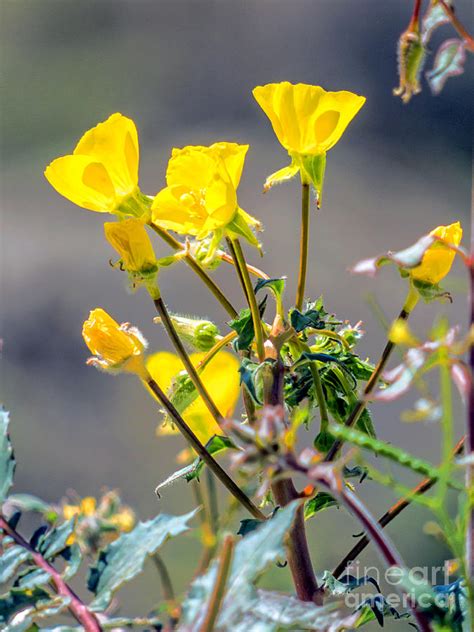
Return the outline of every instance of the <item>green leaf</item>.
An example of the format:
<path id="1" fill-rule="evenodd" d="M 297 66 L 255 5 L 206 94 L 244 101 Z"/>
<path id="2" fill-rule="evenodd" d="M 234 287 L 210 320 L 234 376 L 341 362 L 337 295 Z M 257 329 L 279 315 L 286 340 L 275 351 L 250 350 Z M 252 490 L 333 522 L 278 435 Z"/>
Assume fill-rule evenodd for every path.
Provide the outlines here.
<path id="1" fill-rule="evenodd" d="M 300 165 L 293 160 L 291 164 L 273 173 L 269 176 L 267 178 L 264 185 L 264 192 L 266 192 L 275 185 L 285 182 L 291 179 L 297 175 L 300 170 Z"/>
<path id="2" fill-rule="evenodd" d="M 433 94 L 438 95 L 442 90 L 448 78 L 463 74 L 466 59 L 465 42 L 459 39 L 448 39 L 438 49 L 432 69 L 425 74 Z"/>
<path id="3" fill-rule="evenodd" d="M 304 512 L 305 520 L 309 519 L 317 513 L 331 507 L 339 507 L 339 502 L 330 494 L 326 492 L 318 492 L 316 495 L 305 503 Z"/>
<path id="4" fill-rule="evenodd" d="M 262 404 L 261 398 L 257 392 L 257 375 L 260 369 L 261 365 L 255 363 L 247 358 L 243 358 L 239 368 L 240 380 L 240 384 L 243 384 L 255 402 L 260 405 Z"/>
<path id="5" fill-rule="evenodd" d="M 27 591 L 22 589 L 12 588 L 8 593 L 0 597 L 0 623 L 7 624 L 11 617 L 15 615 L 20 610 L 30 607 L 34 607 L 37 602 L 43 600 L 49 601 L 49 597 L 48 593 L 41 589 L 36 589 L 32 591 Z"/>
<path id="6" fill-rule="evenodd" d="M 39 587 L 44 586 L 51 581 L 51 575 L 47 572 L 39 568 L 31 568 L 19 578 L 17 582 L 17 586 L 25 590 L 30 590 Z"/>
<path id="7" fill-rule="evenodd" d="M 277 511 L 272 518 L 262 524 L 238 542 L 235 548 L 228 579 L 226 593 L 220 610 L 220 614 L 216 625 L 218 629 L 230 630 L 240 622 L 244 613 L 248 611 L 256 597 L 255 582 L 269 565 L 285 555 L 284 546 L 285 535 L 292 524 L 300 502 L 296 501 Z M 194 626 L 191 629 L 197 629 L 202 622 L 212 590 L 216 580 L 218 563 L 216 559 L 206 573 L 195 580 L 192 585 L 183 605 L 182 625 Z"/>
<path id="8" fill-rule="evenodd" d="M 349 593 L 363 585 L 372 584 L 378 592 L 380 592 L 380 588 L 376 579 L 368 575 L 357 577 L 348 574 L 344 576 L 339 580 L 334 577 L 331 572 L 325 570 L 319 583 L 329 595 L 338 596 Z"/>
<path id="9" fill-rule="evenodd" d="M 14 545 L 5 549 L 0 559 L 0 584 L 5 583 L 14 575 L 19 566 L 30 558 L 30 553 L 24 548 L 20 546 Z"/>
<path id="10" fill-rule="evenodd" d="M 74 531 L 75 523 L 75 519 L 73 518 L 52 529 L 41 537 L 38 544 L 38 551 L 41 552 L 45 559 L 49 559 L 53 558 L 63 551 L 67 546 L 67 541 Z"/>
<path id="11" fill-rule="evenodd" d="M 181 479 L 185 478 L 188 482 L 199 477 L 205 465 L 204 461 L 198 457 L 189 465 L 175 472 L 156 487 L 155 492 L 159 495 L 160 490 L 168 486 Z M 210 439 L 205 446 L 207 450 L 210 454 L 215 455 L 228 449 L 236 449 L 235 445 L 230 438 L 223 436 L 216 435 Z"/>
<path id="12" fill-rule="evenodd" d="M 228 323 L 231 329 L 233 329 L 239 335 L 233 344 L 236 351 L 244 351 L 249 349 L 254 339 L 254 327 L 251 312 L 249 308 L 244 308 L 239 313 L 238 317 L 232 320 Z M 260 302 L 259 307 L 260 316 L 263 317 L 267 300 L 266 295 L 263 300 Z"/>
<path id="13" fill-rule="evenodd" d="M 264 279 L 259 279 L 255 285 L 254 289 L 255 295 L 262 289 L 266 288 L 272 291 L 276 298 L 281 298 L 285 288 L 286 277 L 280 277 L 282 278 Z"/>
<path id="14" fill-rule="evenodd" d="M 16 463 L 8 429 L 9 425 L 9 414 L 2 406 L 0 409 L 0 504 L 5 500 L 12 485 Z"/>
<path id="15" fill-rule="evenodd" d="M 424 47 L 427 45 L 434 31 L 442 25 L 450 22 L 449 18 L 439 2 L 436 3 L 430 2 L 429 6 L 426 11 L 422 20 L 421 34 Z M 452 6 L 451 0 L 445 0 L 446 4 Z"/>
<path id="16" fill-rule="evenodd" d="M 113 594 L 122 584 L 131 580 L 142 570 L 146 557 L 154 553 L 170 538 L 178 535 L 188 530 L 188 523 L 198 511 L 195 510 L 183 516 L 174 516 L 162 514 L 153 519 L 146 522 L 139 522 L 131 532 L 124 534 L 100 552 L 98 562 L 90 568 L 88 580 L 88 588 L 96 595 L 90 607 L 96 611 L 102 611 L 110 604 Z"/>

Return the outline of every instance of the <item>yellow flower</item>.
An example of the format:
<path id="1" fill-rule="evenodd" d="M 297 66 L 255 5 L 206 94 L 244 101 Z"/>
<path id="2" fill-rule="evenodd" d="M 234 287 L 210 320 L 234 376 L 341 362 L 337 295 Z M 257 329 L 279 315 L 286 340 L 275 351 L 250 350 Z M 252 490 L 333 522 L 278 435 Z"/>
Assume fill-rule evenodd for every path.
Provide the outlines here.
<path id="1" fill-rule="evenodd" d="M 424 254 L 420 265 L 410 270 L 410 274 L 413 280 L 425 283 L 436 285 L 448 274 L 450 270 L 455 257 L 455 251 L 439 241 L 436 241 Z M 429 233 L 457 247 L 460 243 L 462 238 L 463 232 L 460 222 L 456 222 L 447 226 L 439 226 Z"/>
<path id="2" fill-rule="evenodd" d="M 211 398 L 224 416 L 231 416 L 234 410 L 240 393 L 239 380 L 239 363 L 235 356 L 222 350 L 209 363 L 201 373 L 202 380 Z M 172 394 L 176 378 L 184 368 L 182 362 L 175 354 L 167 352 L 159 352 L 149 357 L 147 361 L 147 368 L 152 376 L 164 391 Z M 215 435 L 222 435 L 221 429 L 208 410 L 202 399 L 198 397 L 184 409 L 183 418 L 203 444 L 207 443 Z M 190 356 L 192 364 L 196 367 L 205 354 L 197 353 Z M 168 434 L 175 431 L 169 426 L 160 427 L 160 434 Z"/>
<path id="3" fill-rule="evenodd" d="M 136 518 L 134 513 L 130 508 L 126 508 L 111 517 L 110 520 L 111 524 L 115 527 L 121 532 L 130 532 L 134 527 L 136 523 Z"/>
<path id="4" fill-rule="evenodd" d="M 248 146 L 233 143 L 219 142 L 208 147 L 198 146 L 188 146 L 182 149 L 173 149 L 166 176 L 167 186 L 157 194 L 152 204 L 152 221 L 161 227 L 182 234 L 190 234 L 201 240 L 214 233 L 217 243 L 227 229 L 243 235 L 252 242 L 256 241 L 248 225 L 255 226 L 259 223 L 246 214 L 238 205 L 236 192 L 240 181 Z"/>
<path id="5" fill-rule="evenodd" d="M 118 212 L 130 215 L 143 215 L 145 200 L 138 188 L 139 148 L 137 130 L 133 121 L 119 113 L 115 113 L 106 120 L 85 133 L 74 150 L 73 154 L 57 158 L 45 169 L 45 176 L 51 185 L 62 195 L 79 206 L 95 212 Z"/>
<path id="6" fill-rule="evenodd" d="M 269 188 L 274 184 L 291 178 L 300 171 L 303 182 L 312 182 L 317 190 L 321 192 L 325 165 L 325 154 L 338 142 L 348 125 L 365 103 L 365 98 L 347 91 L 327 92 L 322 87 L 303 84 L 292 84 L 288 82 L 282 82 L 255 87 L 253 95 L 270 120 L 275 133 L 279 141 L 288 152 L 292 160 L 292 164 L 270 176 L 267 180 L 265 187 Z"/>
<path id="7" fill-rule="evenodd" d="M 84 323 L 82 333 L 84 339 L 89 349 L 95 357 L 89 359 L 87 363 L 101 369 L 112 372 L 124 371 L 134 373 L 140 376 L 144 375 L 144 365 L 143 356 L 146 346 L 146 342 L 138 330 L 126 324 L 119 325 L 114 319 L 101 308 L 97 308 L 90 312 L 89 318 Z"/>
<path id="8" fill-rule="evenodd" d="M 404 345 L 414 347 L 418 346 L 420 342 L 413 334 L 406 320 L 400 319 L 396 319 L 393 323 L 390 328 L 388 336 L 389 340 L 395 344 L 400 345 Z"/>
<path id="9" fill-rule="evenodd" d="M 96 507 L 97 505 L 95 497 L 86 497 L 81 500 L 80 507 L 80 513 L 85 516 L 89 517 L 94 515 L 96 511 Z"/>
<path id="10" fill-rule="evenodd" d="M 158 266 L 152 244 L 145 227 L 142 221 L 137 219 L 128 219 L 123 221 L 113 222 L 107 222 L 103 225 L 106 238 L 112 246 L 119 254 L 124 267 L 133 277 L 152 280 L 156 277 Z"/>

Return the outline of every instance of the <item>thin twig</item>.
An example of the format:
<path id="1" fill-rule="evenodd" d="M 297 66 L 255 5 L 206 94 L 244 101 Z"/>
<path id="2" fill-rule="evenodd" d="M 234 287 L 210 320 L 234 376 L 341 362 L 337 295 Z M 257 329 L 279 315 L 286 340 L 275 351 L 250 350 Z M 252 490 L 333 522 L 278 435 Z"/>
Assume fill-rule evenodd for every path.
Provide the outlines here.
<path id="1" fill-rule="evenodd" d="M 467 48 L 472 52 L 474 52 L 474 39 L 469 33 L 460 21 L 456 15 L 452 7 L 447 4 L 445 0 L 438 0 L 450 21 L 451 24 L 461 37 L 466 43 Z"/>
<path id="2" fill-rule="evenodd" d="M 270 278 L 269 275 L 257 267 L 247 263 L 246 266 L 249 273 L 261 279 L 267 280 Z M 235 262 L 232 256 L 224 251 L 218 250 L 217 255 L 221 260 L 225 262 L 235 266 Z"/>
<path id="3" fill-rule="evenodd" d="M 426 493 L 435 485 L 438 479 L 434 477 L 430 478 L 428 477 L 415 486 L 411 492 L 397 502 L 384 513 L 378 521 L 381 528 L 384 528 L 402 512 L 406 508 L 412 503 L 415 497 Z M 370 541 L 368 536 L 364 535 L 335 568 L 332 574 L 336 578 L 340 577 L 350 563 L 357 559 L 363 550 L 369 545 Z M 462 452 L 466 438 L 464 436 L 457 444 L 453 452 L 453 457 L 457 456 Z"/>
<path id="4" fill-rule="evenodd" d="M 10 526 L 4 517 L 0 514 L 0 529 L 20 546 L 28 551 L 37 566 L 50 575 L 52 584 L 57 594 L 69 600 L 68 609 L 74 617 L 84 628 L 85 632 L 101 632 L 102 628 L 93 612 L 91 612 L 74 591 L 68 585 L 63 579 L 60 573 L 38 552 L 14 529 Z"/>
<path id="5" fill-rule="evenodd" d="M 187 424 L 174 406 L 153 378 L 149 374 L 144 380 L 144 382 L 154 394 L 160 402 L 177 427 L 198 455 L 215 474 L 232 495 L 247 509 L 252 516 L 259 520 L 266 520 L 265 516 L 246 495 L 206 449 L 192 430 Z"/>
<path id="6" fill-rule="evenodd" d="M 213 632 L 214 628 L 225 593 L 226 585 L 230 571 L 234 545 L 234 537 L 229 535 L 224 539 L 223 546 L 220 556 L 216 580 L 210 597 L 207 611 L 203 622 L 199 629 L 199 632 Z"/>

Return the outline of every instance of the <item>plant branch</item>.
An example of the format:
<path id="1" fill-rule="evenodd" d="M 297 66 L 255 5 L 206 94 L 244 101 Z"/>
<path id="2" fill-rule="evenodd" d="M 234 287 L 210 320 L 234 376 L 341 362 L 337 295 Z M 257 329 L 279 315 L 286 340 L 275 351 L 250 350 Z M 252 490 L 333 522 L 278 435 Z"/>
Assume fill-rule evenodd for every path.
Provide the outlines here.
<path id="1" fill-rule="evenodd" d="M 208 451 L 185 421 L 177 410 L 153 378 L 148 374 L 143 381 L 155 395 L 182 434 L 198 455 L 206 464 L 228 490 L 249 512 L 253 517 L 259 520 L 266 520 L 265 516 L 254 504 L 238 486 Z"/>
<path id="2" fill-rule="evenodd" d="M 242 286 L 245 292 L 251 313 L 254 327 L 255 339 L 258 359 L 261 363 L 264 358 L 264 345 L 263 332 L 259 309 L 255 294 L 246 265 L 245 258 L 239 240 L 235 238 L 231 240 L 233 248 L 232 254 L 234 257 L 235 264 L 238 271 Z"/>
<path id="3" fill-rule="evenodd" d="M 211 632 L 215 629 L 215 625 L 225 593 L 226 585 L 230 571 L 234 545 L 234 541 L 233 537 L 229 535 L 224 540 L 223 547 L 219 559 L 216 579 L 211 596 L 210 596 L 208 608 L 203 623 L 199 629 L 200 632 Z"/>
<path id="4" fill-rule="evenodd" d="M 271 278 L 266 273 L 255 266 L 247 263 L 246 266 L 249 273 L 261 279 L 269 280 L 267 279 Z M 218 250 L 217 255 L 221 260 L 225 262 L 235 266 L 235 262 L 232 256 L 222 250 Z"/>
<path id="5" fill-rule="evenodd" d="M 63 579 L 61 575 L 40 553 L 33 549 L 29 543 L 14 529 L 10 526 L 5 518 L 0 513 L 0 529 L 20 546 L 28 551 L 36 565 L 50 575 L 52 584 L 57 594 L 69 600 L 68 609 L 74 617 L 84 628 L 85 632 L 101 632 L 102 628 L 93 612 L 91 612 L 78 596 L 68 585 Z"/>
<path id="6" fill-rule="evenodd" d="M 186 263 L 198 276 L 232 318 L 237 317 L 237 312 L 233 306 L 219 287 L 199 263 L 186 248 L 182 243 L 177 240 L 165 230 L 150 222 L 148 225 L 174 250 L 182 253 L 183 258 Z"/>
<path id="7" fill-rule="evenodd" d="M 301 311 L 303 307 L 307 272 L 309 237 L 310 196 L 310 188 L 308 183 L 302 183 L 301 217 L 300 251 L 299 268 L 297 291 L 295 305 L 298 310 Z"/>
<path id="8" fill-rule="evenodd" d="M 374 370 L 363 391 L 363 397 L 358 400 L 344 425 L 350 427 L 355 425 L 368 405 L 369 397 L 376 386 L 383 371 L 396 345 L 392 341 L 388 340 L 380 358 Z M 404 305 L 397 319 L 406 321 L 414 308 L 418 300 L 418 295 L 415 289 L 410 284 L 410 289 Z M 336 440 L 327 454 L 325 458 L 325 462 L 331 462 L 336 458 L 343 444 L 343 440 Z"/>
<path id="9" fill-rule="evenodd" d="M 442 7 L 451 24 L 456 31 L 459 35 L 466 43 L 467 48 L 472 52 L 474 52 L 474 39 L 469 33 L 460 21 L 456 15 L 452 7 L 447 4 L 445 0 L 438 0 Z"/>
<path id="10" fill-rule="evenodd" d="M 215 344 L 205 355 L 199 362 L 196 366 L 196 370 L 200 373 L 215 356 L 221 349 L 234 340 L 237 336 L 237 332 L 232 331 L 225 336 L 218 340 Z"/>
<path id="11" fill-rule="evenodd" d="M 470 501 L 470 505 L 468 508 L 469 514 L 467 522 L 466 547 L 466 567 L 468 582 L 471 577 L 470 588 L 471 616 L 474 620 L 474 587 L 473 585 L 474 569 L 474 493 L 473 489 L 474 483 L 474 346 L 472 342 L 469 351 L 470 381 L 469 386 L 467 418 L 466 422 L 467 428 L 467 439 L 466 456 L 470 461 L 467 466 L 466 473 L 466 487 Z M 474 326 L 474 203 L 471 212 L 471 248 L 469 264 L 470 284 L 470 325 L 471 331 Z"/>
<path id="12" fill-rule="evenodd" d="M 160 297 L 153 300 L 154 304 L 159 315 L 160 315 L 162 323 L 188 374 L 198 393 L 216 422 L 220 425 L 223 419 L 223 417 L 207 391 L 196 369 L 192 363 L 188 354 L 173 324 L 163 299 Z"/>
<path id="13" fill-rule="evenodd" d="M 412 503 L 415 497 L 427 493 L 438 481 L 438 477 L 426 478 L 413 488 L 410 493 L 398 501 L 384 513 L 378 521 L 379 527 L 384 528 Z M 336 567 L 332 573 L 334 577 L 339 578 L 350 563 L 357 559 L 363 550 L 369 545 L 370 541 L 368 536 L 364 535 Z M 453 457 L 457 456 L 462 452 L 466 438 L 464 436 L 457 444 L 453 452 Z"/>

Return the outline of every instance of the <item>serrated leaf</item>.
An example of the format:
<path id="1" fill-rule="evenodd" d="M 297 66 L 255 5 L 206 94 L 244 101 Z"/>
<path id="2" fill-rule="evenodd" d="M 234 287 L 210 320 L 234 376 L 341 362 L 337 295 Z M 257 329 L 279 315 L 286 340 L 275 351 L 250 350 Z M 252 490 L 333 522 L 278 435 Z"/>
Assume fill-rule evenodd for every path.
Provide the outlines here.
<path id="1" fill-rule="evenodd" d="M 387 618 L 393 618 L 397 620 L 409 618 L 411 617 L 410 613 L 399 613 L 393 606 L 392 607 L 382 594 L 378 594 L 364 600 L 357 609 L 356 612 L 360 612 L 359 618 L 355 627 L 358 628 L 375 619 L 378 623 L 380 627 L 384 627 L 384 620 Z"/>
<path id="2" fill-rule="evenodd" d="M 36 589 L 32 591 L 27 591 L 22 589 L 12 588 L 8 593 L 0 597 L 0 623 L 5 624 L 19 611 L 28 607 L 34 606 L 38 601 L 45 600 L 49 600 L 49 595 L 43 589 Z"/>
<path id="3" fill-rule="evenodd" d="M 238 334 L 237 338 L 234 342 L 233 345 L 236 351 L 243 351 L 249 349 L 254 339 L 254 329 L 252 316 L 249 308 L 244 308 L 239 313 L 238 317 L 228 322 L 230 328 L 234 330 Z M 267 301 L 266 295 L 263 300 L 260 302 L 259 307 L 260 316 L 263 317 Z"/>
<path id="4" fill-rule="evenodd" d="M 47 572 L 39 568 L 33 568 L 26 573 L 22 575 L 22 577 L 18 579 L 17 586 L 25 590 L 30 590 L 37 587 L 43 586 L 47 584 L 51 581 L 51 575 Z"/>
<path id="5" fill-rule="evenodd" d="M 262 289 L 266 288 L 272 291 L 276 298 L 280 298 L 284 292 L 286 280 L 286 277 L 280 277 L 282 278 L 263 279 L 259 279 L 254 288 L 255 295 Z"/>
<path id="6" fill-rule="evenodd" d="M 26 549 L 20 546 L 15 545 L 6 548 L 0 558 L 0 584 L 5 583 L 13 576 L 20 565 L 29 559 L 30 555 Z"/>
<path id="7" fill-rule="evenodd" d="M 316 495 L 305 503 L 304 512 L 305 520 L 309 519 L 317 513 L 331 507 L 339 507 L 339 502 L 330 494 L 326 492 L 318 492 Z"/>
<path id="8" fill-rule="evenodd" d="M 12 445 L 9 434 L 9 413 L 2 407 L 0 407 L 0 504 L 5 500 L 12 485 L 16 464 Z"/>
<path id="9" fill-rule="evenodd" d="M 247 358 L 243 358 L 239 368 L 240 384 L 245 386 L 245 387 L 252 398 L 257 404 L 261 405 L 262 403 L 261 399 L 257 393 L 256 381 L 256 377 L 260 367 L 260 365 L 253 362 Z"/>
<path id="10" fill-rule="evenodd" d="M 199 477 L 205 465 L 204 461 L 198 457 L 189 465 L 176 471 L 168 477 L 156 487 L 155 492 L 159 495 L 160 490 L 171 485 L 175 482 L 184 478 L 188 482 Z M 230 438 L 216 435 L 210 439 L 205 446 L 207 450 L 211 455 L 215 455 L 228 449 L 235 449 L 236 447 Z"/>
<path id="11" fill-rule="evenodd" d="M 361 586 L 372 584 L 378 592 L 380 592 L 380 588 L 376 579 L 368 575 L 357 577 L 347 574 L 338 580 L 328 571 L 324 571 L 321 579 L 320 584 L 328 594 L 335 596 L 340 596 L 351 592 Z"/>
<path id="12" fill-rule="evenodd" d="M 262 524 L 262 520 L 252 519 L 244 519 L 240 521 L 240 526 L 238 532 L 237 530 L 237 534 L 243 537 L 247 535 L 256 529 Z"/>
<path id="13" fill-rule="evenodd" d="M 122 584 L 131 580 L 142 570 L 146 557 L 156 552 L 165 541 L 189 529 L 187 522 L 198 512 L 195 510 L 183 516 L 174 516 L 162 514 L 153 519 L 146 522 L 139 522 L 131 532 L 124 534 L 100 552 L 98 562 L 90 568 L 88 580 L 88 588 L 96 595 L 90 607 L 96 611 L 101 611 L 108 607 L 114 593 Z"/>
<path id="14" fill-rule="evenodd" d="M 463 74 L 465 61 L 466 61 L 465 42 L 456 38 L 447 40 L 438 49 L 432 69 L 426 73 L 426 78 L 434 95 L 440 94 L 448 78 Z"/>
<path id="15" fill-rule="evenodd" d="M 43 535 L 38 542 L 38 549 L 46 559 L 52 559 L 67 547 L 67 542 L 73 533 L 75 525 L 75 519 L 73 518 L 52 529 Z"/>

